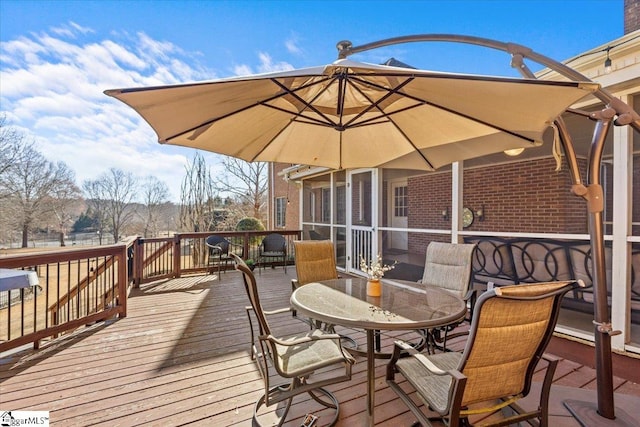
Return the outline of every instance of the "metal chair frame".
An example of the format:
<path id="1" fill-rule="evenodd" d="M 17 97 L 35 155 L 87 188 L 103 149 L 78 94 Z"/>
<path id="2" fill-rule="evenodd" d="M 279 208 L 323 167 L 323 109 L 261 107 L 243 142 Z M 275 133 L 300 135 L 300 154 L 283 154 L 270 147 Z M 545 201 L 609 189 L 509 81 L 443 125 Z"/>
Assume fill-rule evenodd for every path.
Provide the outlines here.
<path id="1" fill-rule="evenodd" d="M 265 265 L 263 261 L 266 258 L 282 258 L 284 267 L 285 274 L 287 271 L 287 245 L 286 238 L 282 235 L 278 233 L 271 233 L 264 238 L 259 246 L 258 263 L 264 269 Z M 272 262 L 272 268 L 274 267 Z"/>
<path id="2" fill-rule="evenodd" d="M 531 423 L 537 418 L 537 425 L 548 426 L 548 402 L 552 380 L 558 360 L 544 354 L 556 324 L 562 297 L 568 292 L 584 286 L 582 282 L 571 281 L 509 286 L 493 289 L 482 294 L 478 300 L 473 316 L 468 340 L 463 352 L 448 352 L 429 355 L 420 353 L 407 343 L 396 342 L 393 356 L 387 367 L 387 383 L 408 407 L 423 426 L 432 426 L 430 420 L 437 419 L 452 427 L 460 425 L 470 425 L 470 417 L 480 414 L 489 415 L 510 408 L 512 413 L 498 419 L 482 419 L 483 425 L 504 426 L 525 421 Z M 539 402 L 533 410 L 525 410 L 516 402 L 529 394 L 532 380 L 537 364 L 543 359 L 548 362 Z M 419 398 L 435 415 L 426 415 L 409 395 L 409 388 L 401 387 L 395 377 L 400 372 L 416 391 Z M 409 353 L 411 357 L 399 358 L 403 352 Z"/>
<path id="3" fill-rule="evenodd" d="M 341 345 L 339 336 L 317 329 L 288 337 L 281 338 L 273 336 L 267 319 L 268 315 L 290 312 L 290 308 L 264 312 L 260 302 L 256 280 L 252 272 L 240 257 L 232 253 L 236 269 L 242 273 L 245 288 L 251 304 L 246 310 L 251 330 L 252 347 L 251 352 L 252 358 L 256 360 L 261 375 L 264 381 L 265 392 L 255 403 L 252 425 L 261 426 L 259 412 L 262 407 L 285 402 L 285 408 L 279 412 L 280 416 L 277 425 L 281 426 L 285 421 L 294 397 L 300 394 L 307 393 L 315 401 L 328 408 L 334 409 L 333 416 L 327 425 L 333 426 L 337 421 L 339 413 L 339 401 L 325 386 L 351 379 L 351 367 L 355 360 Z M 289 384 L 272 385 L 273 375 L 270 375 L 270 365 L 279 378 L 291 380 Z M 331 368 L 331 373 L 323 373 L 322 378 L 312 381 L 314 372 L 325 368 Z M 257 321 L 259 333 L 255 334 L 253 317 Z M 345 371 L 337 369 L 341 364 Z"/>

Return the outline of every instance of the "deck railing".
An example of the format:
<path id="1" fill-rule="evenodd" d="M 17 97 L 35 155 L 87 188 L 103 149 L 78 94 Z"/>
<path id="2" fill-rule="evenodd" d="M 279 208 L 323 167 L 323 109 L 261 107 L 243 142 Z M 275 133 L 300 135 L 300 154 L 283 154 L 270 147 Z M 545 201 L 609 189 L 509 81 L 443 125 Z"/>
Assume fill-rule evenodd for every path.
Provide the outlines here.
<path id="1" fill-rule="evenodd" d="M 31 343 L 37 348 L 41 340 L 74 330 L 82 326 L 110 318 L 127 316 L 127 297 L 130 287 L 157 280 L 179 277 L 186 274 L 199 274 L 213 272 L 205 240 L 212 232 L 180 233 L 164 238 L 132 238 L 120 244 L 83 249 L 66 249 L 47 252 L 23 254 L 0 257 L 0 268 L 32 270 L 37 272 L 39 282 L 37 286 L 0 292 L 0 352 Z M 232 243 L 230 250 L 246 259 L 253 259 L 255 263 L 259 262 L 259 245 L 263 238 L 272 231 L 248 231 L 244 232 L 215 232 Z M 287 239 L 289 251 L 289 263 L 293 263 L 293 241 L 301 237 L 301 230 L 277 230 Z"/>
<path id="2" fill-rule="evenodd" d="M 38 277 L 38 284 L 34 286 L 0 292 L 0 352 L 30 343 L 37 348 L 41 339 L 54 336 L 87 324 L 117 316 L 126 316 L 127 274 L 127 249 L 134 243 L 131 241 L 120 245 L 112 245 L 87 249 L 73 249 L 0 257 L 0 268 L 9 268 L 35 271 Z"/>

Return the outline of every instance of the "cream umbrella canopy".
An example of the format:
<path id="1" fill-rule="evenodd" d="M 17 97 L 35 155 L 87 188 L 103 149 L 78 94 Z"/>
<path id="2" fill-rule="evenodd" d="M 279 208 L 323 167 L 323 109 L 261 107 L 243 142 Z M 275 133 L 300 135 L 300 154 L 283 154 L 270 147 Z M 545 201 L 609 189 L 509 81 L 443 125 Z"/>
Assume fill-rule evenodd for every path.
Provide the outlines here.
<path id="1" fill-rule="evenodd" d="M 610 336 L 617 333 L 612 327 L 607 304 L 600 167 L 606 135 L 611 126 L 630 126 L 640 133 L 640 115 L 628 105 L 575 70 L 519 44 L 454 34 L 417 34 L 376 41 L 355 47 L 347 40 L 337 43 L 339 61 L 324 67 L 188 85 L 105 91 L 136 109 L 154 127 L 160 142 L 201 148 L 250 160 L 277 161 L 340 168 L 367 166 L 432 169 L 448 163 L 513 148 L 523 148 L 540 143 L 544 131 L 549 124 L 555 124 L 572 179 L 571 192 L 587 201 L 594 273 L 594 327 L 598 398 L 597 415 L 589 402 L 572 402 L 573 413 L 585 413 L 587 417 L 615 419 Z M 345 59 L 350 55 L 385 46 L 411 42 L 449 42 L 476 45 L 510 53 L 511 63 L 526 79 L 519 80 L 439 73 L 354 63 Z M 601 112 L 587 114 L 595 124 L 589 159 L 587 181 L 582 180 L 571 136 L 560 115 L 569 106 L 589 92 L 606 105 Z M 525 63 L 525 59 L 544 65 L 571 82 L 539 81 Z M 249 82 L 257 79 L 256 90 Z"/>
<path id="2" fill-rule="evenodd" d="M 156 87 L 107 90 L 106 94 L 122 101 L 137 111 L 157 133 L 160 143 L 197 148 L 252 161 L 271 161 L 329 167 L 334 169 L 372 167 L 433 170 L 452 162 L 515 148 L 525 148 L 541 144 L 544 132 L 566 108 L 600 87 L 592 82 L 556 82 L 443 73 L 355 62 L 348 59 L 340 59 L 327 66 L 195 83 Z"/>

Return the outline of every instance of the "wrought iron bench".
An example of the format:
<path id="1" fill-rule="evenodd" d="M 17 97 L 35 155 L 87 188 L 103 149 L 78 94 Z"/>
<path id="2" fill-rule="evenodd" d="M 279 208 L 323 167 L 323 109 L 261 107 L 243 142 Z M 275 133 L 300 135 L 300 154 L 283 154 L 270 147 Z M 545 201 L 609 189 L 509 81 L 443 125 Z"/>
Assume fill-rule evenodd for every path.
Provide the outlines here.
<path id="1" fill-rule="evenodd" d="M 546 281 L 583 280 L 586 285 L 585 289 L 574 290 L 565 296 L 563 306 L 576 310 L 591 313 L 593 312 L 593 290 L 592 269 L 590 243 L 583 241 L 552 239 L 516 238 L 508 239 L 493 237 L 476 237 L 470 236 L 465 238 L 466 243 L 477 243 L 473 256 L 472 273 L 472 285 L 477 289 L 484 290 L 489 282 L 497 286 L 513 284 L 542 282 Z M 633 243 L 632 250 L 631 293 L 632 323 L 640 323 L 640 245 Z M 605 247 L 605 254 L 607 262 L 607 286 L 610 295 L 612 281 L 611 266 L 611 247 L 609 243 Z"/>

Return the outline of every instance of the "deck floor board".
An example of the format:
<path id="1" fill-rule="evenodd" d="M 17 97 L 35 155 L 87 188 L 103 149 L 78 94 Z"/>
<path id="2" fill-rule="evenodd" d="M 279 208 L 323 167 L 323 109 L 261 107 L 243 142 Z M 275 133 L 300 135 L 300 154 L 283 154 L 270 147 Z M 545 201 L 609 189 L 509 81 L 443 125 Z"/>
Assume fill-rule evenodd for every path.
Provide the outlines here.
<path id="1" fill-rule="evenodd" d="M 254 403 L 264 390 L 256 364 L 249 355 L 250 335 L 245 307 L 248 303 L 239 274 L 229 271 L 219 280 L 214 276 L 195 276 L 158 282 L 133 290 L 129 299 L 127 317 L 91 325 L 43 344 L 39 350 L 25 349 L 0 355 L 0 410 L 50 410 L 51 425 L 89 426 L 186 425 L 246 426 L 251 424 Z M 362 425 L 365 421 L 366 363 L 359 356 L 351 381 L 330 386 L 342 404 L 338 426 Z M 385 383 L 385 360 L 376 360 L 376 421 L 379 426 L 410 425 L 415 419 Z M 288 306 L 292 268 L 286 276 L 281 269 L 267 270 L 257 275 L 263 306 L 268 310 Z M 562 398 L 572 391 L 593 392 L 595 385 L 595 370 L 567 359 L 561 359 L 555 378 L 554 387 L 563 390 Z M 276 334 L 300 333 L 308 327 L 285 313 L 269 318 Z M 614 386 L 624 402 L 640 405 L 640 385 L 615 377 Z M 322 415 L 321 408 L 309 399 L 301 398 L 293 405 L 288 426 L 299 426 L 301 417 L 310 411 Z M 558 401 L 552 403 L 553 425 L 578 426 Z M 382 334 L 383 349 L 390 349 L 395 338 L 416 339 L 415 331 Z M 337 327 L 338 332 L 351 336 L 364 348 L 365 333 Z M 450 348 L 463 349 L 465 338 L 461 337 L 450 341 Z M 539 381 L 545 373 L 541 367 L 534 378 Z"/>

